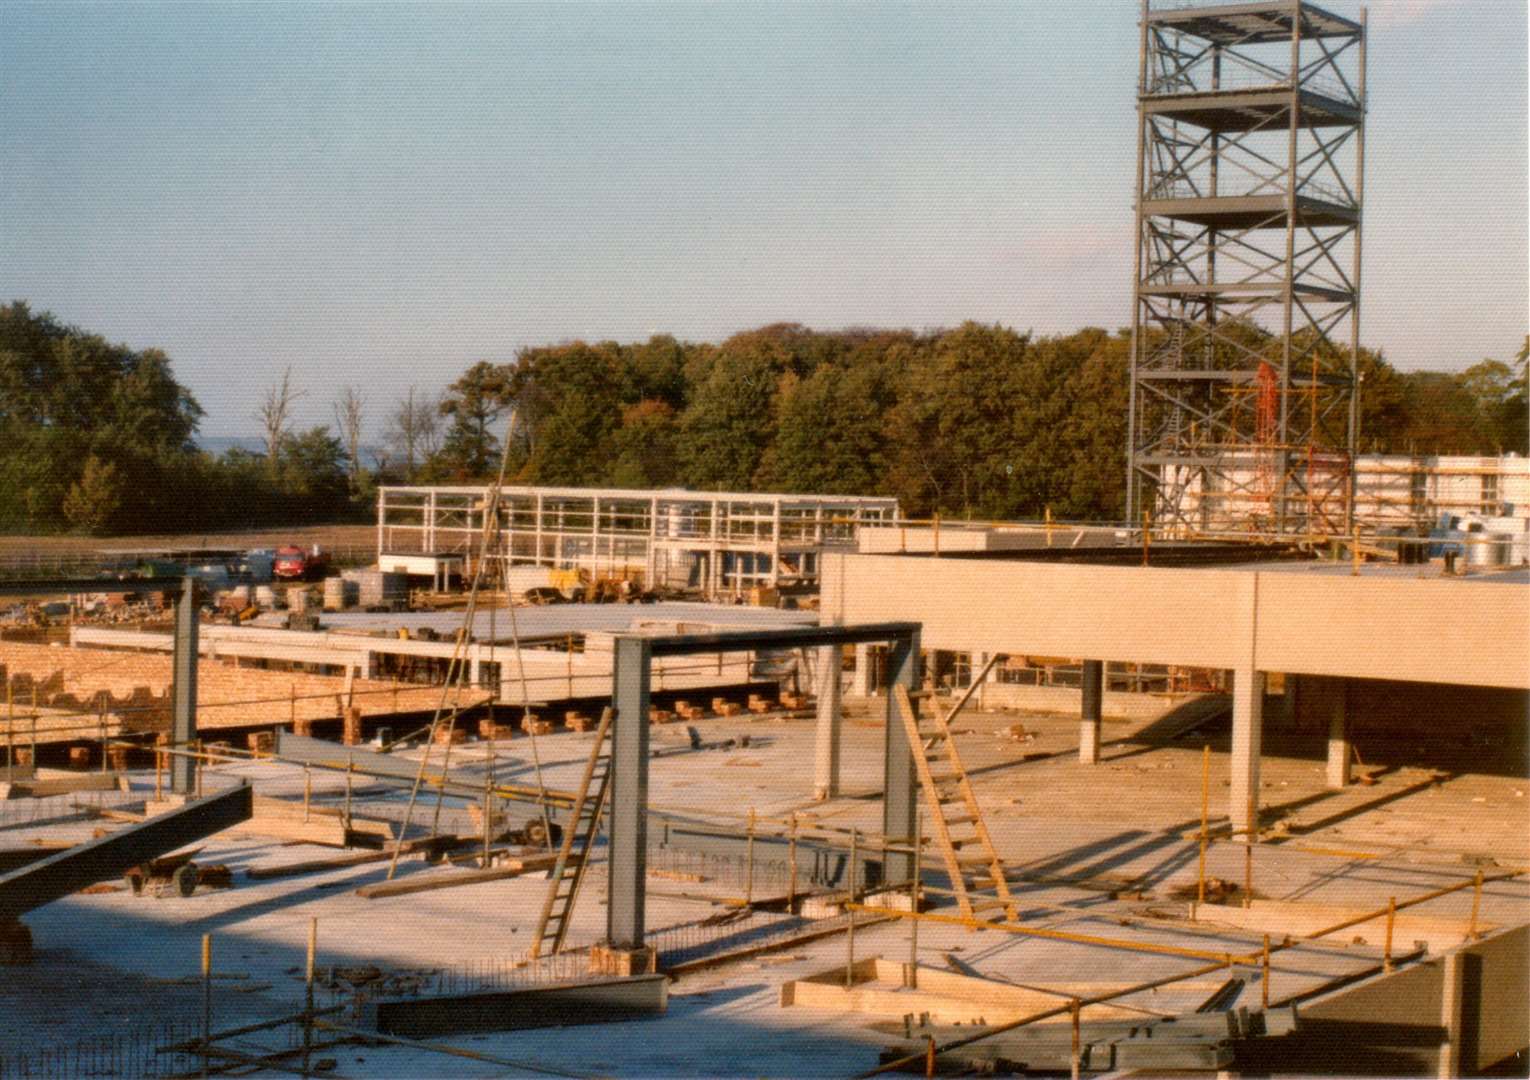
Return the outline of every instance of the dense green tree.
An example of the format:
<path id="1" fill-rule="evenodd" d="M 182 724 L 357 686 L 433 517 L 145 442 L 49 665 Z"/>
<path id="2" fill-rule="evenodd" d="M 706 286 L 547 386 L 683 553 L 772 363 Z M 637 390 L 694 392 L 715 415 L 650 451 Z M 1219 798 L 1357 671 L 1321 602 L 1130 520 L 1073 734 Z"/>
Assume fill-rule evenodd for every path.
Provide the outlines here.
<path id="1" fill-rule="evenodd" d="M 33 314 L 25 303 L 16 302 L 0 309 L 0 528 L 51 529 L 84 523 L 95 532 L 112 524 L 125 528 L 154 523 L 185 495 L 167 484 L 167 472 L 172 462 L 191 453 L 190 440 L 202 412 L 190 394 L 172 378 L 168 357 L 154 349 L 137 352 L 57 322 L 49 313 Z M 120 495 L 110 515 L 87 514 L 82 493 L 100 490 L 107 464 Z M 89 483 L 81 483 L 90 460 L 98 462 Z M 76 493 L 66 515 L 65 500 L 73 489 Z"/>
<path id="2" fill-rule="evenodd" d="M 450 386 L 439 406 L 441 414 L 451 420 L 436 461 L 437 468 L 460 480 L 488 478 L 497 472 L 500 456 L 500 441 L 491 429 L 512 402 L 512 369 L 508 366 L 479 361 Z"/>
<path id="3" fill-rule="evenodd" d="M 842 358 L 820 363 L 805 379 L 789 373 L 783 378 L 776 430 L 762 466 L 766 486 L 786 491 L 837 494 L 862 494 L 881 490 L 886 463 L 886 412 L 896 404 L 898 389 L 925 343 L 906 333 L 876 335 L 854 345 Z"/>
<path id="4" fill-rule="evenodd" d="M 517 408 L 517 421 L 528 434 L 525 460 L 516 477 L 524 482 L 551 485 L 593 486 L 608 483 L 614 436 L 622 422 L 623 395 L 632 391 L 623 350 L 613 342 L 591 346 L 578 341 L 557 346 L 521 350 L 510 381 L 510 391 Z"/>
<path id="5" fill-rule="evenodd" d="M 676 412 L 669 403 L 659 400 L 644 400 L 623 410 L 620 428 L 612 435 L 609 483 L 615 486 L 635 488 L 652 488 L 676 486 L 680 478 L 680 453 L 681 431 Z"/>
<path id="6" fill-rule="evenodd" d="M 970 322 L 939 337 L 930 353 L 914 365 L 898 403 L 888 414 L 889 484 L 908 512 L 922 516 L 939 510 L 968 518 L 991 519 L 1012 516 L 1022 501 L 1026 464 L 1013 437 L 1015 417 L 1022 405 L 1019 373 L 1030 339 L 1000 325 L 988 326 Z"/>
<path id="7" fill-rule="evenodd" d="M 123 502 L 122 478 L 115 466 L 91 454 L 86 460 L 81 476 L 69 489 L 62 503 L 62 514 L 76 530 L 91 535 L 99 535 L 107 532 Z"/>

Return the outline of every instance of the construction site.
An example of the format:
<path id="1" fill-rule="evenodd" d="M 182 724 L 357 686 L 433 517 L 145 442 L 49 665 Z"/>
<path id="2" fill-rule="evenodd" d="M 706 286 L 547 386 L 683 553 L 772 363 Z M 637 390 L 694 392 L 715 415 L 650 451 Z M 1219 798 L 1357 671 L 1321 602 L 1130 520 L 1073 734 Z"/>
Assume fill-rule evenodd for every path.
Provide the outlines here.
<path id="1" fill-rule="evenodd" d="M 1118 524 L 918 519 L 884 496 L 523 486 L 506 481 L 511 439 L 490 483 L 378 487 L 375 558 L 312 582 L 174 571 L 0 580 L 0 598 L 25 614 L 0 629 L 0 1077 L 1053 1075 L 1526 1076 L 1530 1070 L 1530 479 L 1525 458 L 1362 454 L 1357 430 L 1367 25 L 1300 0 L 1173 6 L 1142 1 L 1140 23 L 1127 507 Z"/>

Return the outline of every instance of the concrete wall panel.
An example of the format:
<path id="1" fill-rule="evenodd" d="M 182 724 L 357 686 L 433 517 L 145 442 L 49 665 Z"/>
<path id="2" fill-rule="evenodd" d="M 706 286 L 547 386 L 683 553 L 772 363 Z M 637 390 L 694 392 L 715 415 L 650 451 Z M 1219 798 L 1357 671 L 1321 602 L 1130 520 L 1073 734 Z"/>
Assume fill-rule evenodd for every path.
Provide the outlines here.
<path id="1" fill-rule="evenodd" d="M 1465 581 L 1386 579 L 1278 572 L 1259 574 L 1258 655 L 1262 670 L 1522 688 L 1530 686 L 1530 588 L 1516 584 L 1494 584 Z"/>
<path id="2" fill-rule="evenodd" d="M 1062 565 L 1013 561 L 848 554 L 824 557 L 824 617 L 852 622 L 906 619 L 922 622 L 924 647 L 962 651 L 1022 653 L 1236 669 L 1252 662 L 1256 670 L 1530 689 L 1530 586 L 1462 581 L 1434 581 L 1277 571 Z"/>
<path id="3" fill-rule="evenodd" d="M 846 623 L 906 618 L 924 623 L 924 647 L 970 651 L 1024 653 L 1212 667 L 1234 667 L 1238 651 L 1229 637 L 1246 609 L 1240 594 L 1240 573 L 1200 572 L 1195 590 L 1186 588 L 1185 570 L 1109 567 L 915 557 L 836 555 L 825 557 L 823 598 L 826 620 L 838 613 Z"/>

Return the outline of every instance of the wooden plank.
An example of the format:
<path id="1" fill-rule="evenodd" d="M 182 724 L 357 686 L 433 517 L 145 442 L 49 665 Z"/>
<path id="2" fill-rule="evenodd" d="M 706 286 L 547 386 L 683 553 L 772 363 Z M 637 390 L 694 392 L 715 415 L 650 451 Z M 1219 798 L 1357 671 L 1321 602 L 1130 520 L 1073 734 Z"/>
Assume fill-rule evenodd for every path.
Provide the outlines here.
<path id="1" fill-rule="evenodd" d="M 317 873 L 391 859 L 393 850 L 391 845 L 379 851 L 366 851 L 281 865 L 249 868 L 245 873 L 246 877 L 253 880 L 263 880 Z M 407 841 L 398 846 L 404 854 L 429 848 L 431 841 L 423 839 Z"/>
<path id="2" fill-rule="evenodd" d="M 403 879 L 364 886 L 356 890 L 356 894 L 369 899 L 384 898 L 440 889 L 490 882 L 515 877 L 524 873 L 550 869 L 558 857 L 554 853 L 508 860 L 505 865 L 479 870 L 453 870 L 411 875 Z"/>
<path id="3" fill-rule="evenodd" d="M 357 818 L 353 819 L 349 829 L 338 813 L 330 808 L 312 807 L 305 822 L 302 804 L 258 795 L 255 799 L 255 816 L 228 831 L 236 835 L 257 836 L 289 842 L 309 843 L 321 846 L 348 847 L 357 836 L 379 838 L 385 843 L 393 841 L 393 823 Z M 183 803 L 178 799 L 150 800 L 145 803 L 146 816 L 151 817 L 180 807 Z"/>
<path id="4" fill-rule="evenodd" d="M 83 772 L 68 775 L 0 781 L 0 801 L 28 798 L 42 798 L 85 791 L 128 791 L 128 782 L 126 778 L 114 772 Z"/>

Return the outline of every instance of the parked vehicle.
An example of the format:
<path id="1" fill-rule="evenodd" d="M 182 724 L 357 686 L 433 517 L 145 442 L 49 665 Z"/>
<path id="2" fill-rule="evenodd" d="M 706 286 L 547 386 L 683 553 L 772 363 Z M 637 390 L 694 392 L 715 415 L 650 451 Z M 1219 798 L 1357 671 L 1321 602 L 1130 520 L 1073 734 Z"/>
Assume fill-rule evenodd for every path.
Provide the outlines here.
<path id="1" fill-rule="evenodd" d="M 311 580 L 323 577 L 328 567 L 328 555 L 315 546 L 310 550 L 291 545 L 277 548 L 273 560 L 273 572 L 276 578 L 289 581 L 300 580 Z"/>

